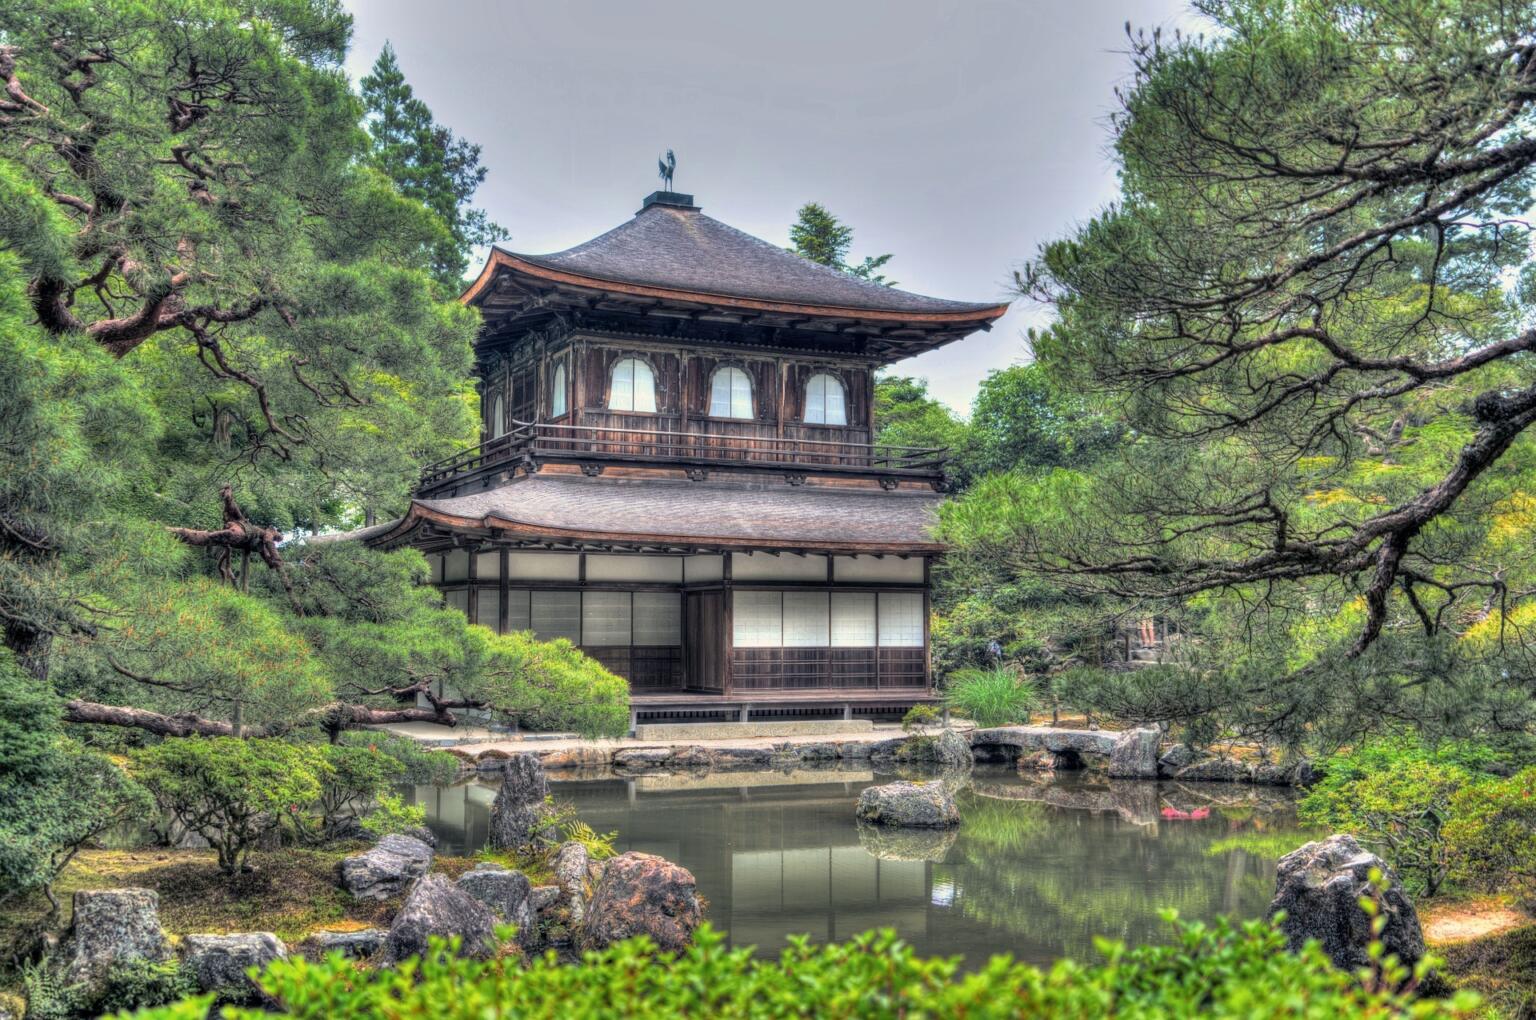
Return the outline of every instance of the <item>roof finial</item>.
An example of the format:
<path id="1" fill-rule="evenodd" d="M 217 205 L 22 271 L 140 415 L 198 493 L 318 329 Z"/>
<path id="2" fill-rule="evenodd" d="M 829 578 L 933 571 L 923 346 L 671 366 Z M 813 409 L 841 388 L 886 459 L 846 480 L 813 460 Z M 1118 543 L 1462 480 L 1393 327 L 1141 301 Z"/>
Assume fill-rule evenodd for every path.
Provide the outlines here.
<path id="1" fill-rule="evenodd" d="M 671 191 L 673 186 L 673 176 L 677 161 L 673 150 L 668 149 L 664 159 L 658 157 L 658 175 L 663 182 L 664 190 Z"/>

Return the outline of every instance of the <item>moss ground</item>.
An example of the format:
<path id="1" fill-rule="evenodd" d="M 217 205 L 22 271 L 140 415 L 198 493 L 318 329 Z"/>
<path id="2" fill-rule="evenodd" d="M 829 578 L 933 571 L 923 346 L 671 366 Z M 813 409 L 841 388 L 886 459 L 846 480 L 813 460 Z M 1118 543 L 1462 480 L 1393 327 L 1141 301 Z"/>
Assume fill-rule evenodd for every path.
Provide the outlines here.
<path id="1" fill-rule="evenodd" d="M 49 927 L 59 932 L 68 926 L 72 894 L 78 890 L 123 887 L 150 888 L 159 894 L 161 925 L 173 936 L 195 933 L 270 930 L 292 945 L 315 930 L 350 930 L 387 925 L 400 903 L 396 900 L 381 902 L 354 898 L 339 887 L 337 872 L 340 859 L 364 849 L 360 844 L 311 849 L 289 848 L 252 854 L 253 872 L 229 877 L 218 871 L 213 851 L 148 849 L 83 851 L 64 871 L 55 887 L 64 914 Z M 40 895 L 21 903 L 11 904 L 0 918 L 0 945 L 36 924 L 47 914 L 47 901 Z M 454 877 L 473 866 L 473 860 L 438 856 L 433 869 Z"/>
<path id="2" fill-rule="evenodd" d="M 1432 946 L 1433 951 L 1444 959 L 1446 976 L 1455 987 L 1474 990 L 1483 997 L 1488 1020 L 1529 1020 L 1536 1017 L 1536 923 L 1451 944 Z"/>

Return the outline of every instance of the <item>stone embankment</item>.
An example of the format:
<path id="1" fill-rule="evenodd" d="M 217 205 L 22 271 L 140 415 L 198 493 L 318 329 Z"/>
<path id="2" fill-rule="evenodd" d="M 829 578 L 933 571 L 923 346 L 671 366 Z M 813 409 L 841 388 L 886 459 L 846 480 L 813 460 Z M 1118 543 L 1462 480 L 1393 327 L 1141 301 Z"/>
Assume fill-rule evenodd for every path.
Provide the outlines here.
<path id="1" fill-rule="evenodd" d="M 1018 768 L 1044 771 L 1082 769 L 1099 772 L 1113 779 L 1172 779 L 1184 782 L 1221 782 L 1279 786 L 1308 785 L 1312 772 L 1307 762 L 1281 763 L 1243 761 L 1164 742 L 1161 729 L 1149 727 L 1121 731 L 1069 729 L 1040 726 L 1011 726 L 971 730 L 947 729 L 934 736 L 889 735 L 891 730 L 862 734 L 823 735 L 781 741 L 747 738 L 704 742 L 681 740 L 661 742 L 618 741 L 532 740 L 446 748 L 463 762 L 466 772 L 499 773 L 514 755 L 530 755 L 549 771 L 610 769 L 621 775 L 836 767 L 842 764 L 924 764 L 953 769 L 972 762 L 1015 764 Z"/>

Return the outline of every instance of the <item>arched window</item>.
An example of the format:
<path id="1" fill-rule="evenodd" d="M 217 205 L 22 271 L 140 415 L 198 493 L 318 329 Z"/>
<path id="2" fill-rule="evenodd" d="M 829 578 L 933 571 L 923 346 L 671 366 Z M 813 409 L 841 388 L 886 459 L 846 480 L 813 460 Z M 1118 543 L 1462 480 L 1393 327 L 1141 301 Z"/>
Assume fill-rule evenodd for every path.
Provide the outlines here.
<path id="1" fill-rule="evenodd" d="M 565 365 L 563 361 L 556 365 L 552 376 L 551 387 L 550 418 L 558 418 L 564 416 L 567 411 L 567 375 Z"/>
<path id="2" fill-rule="evenodd" d="M 807 381 L 804 418 L 805 423 L 833 425 L 847 425 L 845 392 L 841 381 L 834 376 L 826 373 L 817 373 Z"/>
<path id="3" fill-rule="evenodd" d="M 750 379 L 742 369 L 734 367 L 723 367 L 714 372 L 711 383 L 710 415 L 714 417 L 745 419 L 753 418 L 752 389 Z"/>
<path id="4" fill-rule="evenodd" d="M 498 393 L 495 398 L 492 405 L 490 425 L 490 439 L 496 439 L 502 437 L 506 431 L 504 397 Z"/>
<path id="5" fill-rule="evenodd" d="M 612 370 L 609 409 L 616 410 L 654 412 L 656 408 L 654 374 L 649 364 L 639 358 L 627 357 L 615 363 Z"/>

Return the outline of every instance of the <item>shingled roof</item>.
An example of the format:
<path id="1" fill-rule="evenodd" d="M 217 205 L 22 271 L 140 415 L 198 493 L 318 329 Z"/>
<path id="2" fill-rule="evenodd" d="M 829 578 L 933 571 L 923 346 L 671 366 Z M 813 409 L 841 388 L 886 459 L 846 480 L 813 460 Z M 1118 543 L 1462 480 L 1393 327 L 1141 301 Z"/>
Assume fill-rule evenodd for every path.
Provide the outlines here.
<path id="1" fill-rule="evenodd" d="M 632 479 L 540 474 L 478 493 L 450 498 L 415 500 L 402 519 L 352 536 L 378 545 L 405 540 L 418 525 L 430 523 L 456 530 L 486 530 L 514 540 L 603 543 L 626 545 L 700 545 L 739 548 L 908 553 L 937 552 L 942 548 L 930 534 L 941 497 L 924 491 L 872 491 L 864 489 L 719 481 L 697 482 L 667 479 Z"/>
<path id="2" fill-rule="evenodd" d="M 808 260 L 705 215 L 689 196 L 659 192 L 629 221 L 583 244 L 551 254 L 523 254 L 495 248 L 485 270 L 462 298 L 467 302 L 476 302 L 501 266 L 568 285 L 603 290 L 605 285 L 617 285 L 636 293 L 659 297 L 720 299 L 726 302 L 766 303 L 763 310 L 799 310 L 874 319 L 986 324 L 1006 311 L 1007 303 L 955 301 L 916 294 L 868 281 Z"/>

